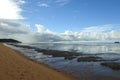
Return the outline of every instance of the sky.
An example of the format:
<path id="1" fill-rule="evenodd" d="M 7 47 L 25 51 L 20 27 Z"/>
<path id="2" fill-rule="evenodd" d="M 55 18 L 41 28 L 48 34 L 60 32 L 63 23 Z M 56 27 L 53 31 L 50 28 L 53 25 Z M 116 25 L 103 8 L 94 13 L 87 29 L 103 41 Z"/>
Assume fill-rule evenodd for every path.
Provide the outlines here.
<path id="1" fill-rule="evenodd" d="M 120 0 L 0 0 L 0 38 L 12 38 L 25 42 L 32 42 L 51 41 L 70 41 L 79 41 L 83 40 L 87 41 L 92 40 L 100 40 L 98 41 L 105 40 L 120 40 L 120 34 L 119 36 L 120 30 Z"/>

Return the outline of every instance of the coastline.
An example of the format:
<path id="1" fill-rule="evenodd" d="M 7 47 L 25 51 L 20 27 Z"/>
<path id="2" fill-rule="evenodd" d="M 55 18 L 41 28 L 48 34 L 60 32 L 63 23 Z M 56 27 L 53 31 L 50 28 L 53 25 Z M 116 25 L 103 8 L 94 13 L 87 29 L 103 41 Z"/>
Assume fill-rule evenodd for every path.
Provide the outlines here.
<path id="1" fill-rule="evenodd" d="M 66 73 L 59 71 L 56 70 L 52 68 L 48 67 L 48 66 L 41 63 L 40 64 L 36 62 L 33 60 L 28 59 L 28 58 L 21 54 L 19 53 L 21 52 L 12 49 L 5 46 L 1 43 L 0 44 L 0 62 L 1 60 L 0 67 L 0 80 L 77 80 L 76 78 Z"/>

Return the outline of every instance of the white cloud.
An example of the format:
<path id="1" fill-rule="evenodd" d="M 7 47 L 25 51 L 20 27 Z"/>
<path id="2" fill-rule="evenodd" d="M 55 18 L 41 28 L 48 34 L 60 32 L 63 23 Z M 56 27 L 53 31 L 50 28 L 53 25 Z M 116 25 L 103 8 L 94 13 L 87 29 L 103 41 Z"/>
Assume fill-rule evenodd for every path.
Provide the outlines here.
<path id="1" fill-rule="evenodd" d="M 47 3 L 40 3 L 39 1 L 38 6 L 43 7 L 47 7 L 45 8 L 50 7 Z"/>
<path id="2" fill-rule="evenodd" d="M 22 12 L 22 8 L 21 10 L 20 6 L 19 4 L 26 3 L 25 2 L 24 0 L 19 0 L 17 3 L 16 1 L 17 0 L 0 0 L 0 19 L 23 19 L 23 15 L 22 17 L 20 13 Z M 18 4 L 18 3 L 19 2 L 20 3 Z"/>
<path id="3" fill-rule="evenodd" d="M 120 40 L 120 34 L 119 36 L 120 32 L 120 25 L 114 25 L 110 24 L 112 25 L 108 24 L 110 25 L 103 25 L 97 26 L 93 26 L 85 28 L 79 32 L 75 32 L 69 31 L 68 30 L 61 34 L 61 35 L 64 39 L 65 40 L 88 40 L 86 41 L 91 40 Z"/>
<path id="4" fill-rule="evenodd" d="M 37 41 L 43 41 L 41 42 L 48 41 L 58 41 L 62 39 L 60 37 L 59 34 L 56 33 L 51 31 L 50 30 L 45 28 L 43 25 L 39 24 L 35 24 L 36 28 L 37 26 L 38 32 L 35 34 Z"/>
<path id="5" fill-rule="evenodd" d="M 120 40 L 120 35 L 119 37 L 120 31 L 120 25 L 116 25 L 108 24 L 110 25 L 106 25 L 94 26 L 85 28 L 78 34 L 80 34 L 79 38 L 83 39 L 83 36 L 85 40 Z"/>
<path id="6" fill-rule="evenodd" d="M 0 18 L 0 38 L 11 38 L 24 42 L 38 42 L 43 41 L 41 42 L 50 41 L 56 41 L 61 40 L 59 36 L 55 33 L 47 29 L 45 29 L 43 25 L 38 24 L 34 25 L 38 28 L 38 32 L 33 32 L 30 28 L 30 26 L 23 24 L 17 21 L 7 20 L 1 20 Z"/>
<path id="7" fill-rule="evenodd" d="M 52 34 L 53 32 L 48 29 L 46 29 L 43 25 L 39 24 L 35 24 L 35 26 L 36 26 L 39 33 L 47 33 Z"/>
<path id="8" fill-rule="evenodd" d="M 85 40 L 89 41 L 94 40 L 120 40 L 120 29 L 119 25 L 112 25 L 114 26 L 110 25 L 109 26 L 104 25 L 100 27 L 100 26 L 91 27 L 85 28 L 81 31 L 80 32 L 76 32 L 70 31 L 68 30 L 63 33 L 56 33 L 45 28 L 43 25 L 39 24 L 35 24 L 36 28 L 37 26 L 38 31 L 34 32 L 30 28 L 30 26 L 23 24 L 17 21 L 5 20 L 1 20 L 0 18 L 0 38 L 11 38 L 19 40 L 23 42 L 40 42 L 57 41 L 78 41 Z M 109 28 L 110 26 L 110 30 Z"/>
<path id="9" fill-rule="evenodd" d="M 24 0 L 18 0 L 16 1 L 20 4 L 25 4 L 27 2 Z"/>
<path id="10" fill-rule="evenodd" d="M 10 33 L 10 35 L 13 34 L 17 34 L 15 33 L 24 34 L 31 32 L 30 27 L 27 25 L 21 23 L 17 21 L 9 20 L 1 20 L 0 18 L 0 32 L 6 33 L 7 35 L 5 36 L 9 36 Z"/>
<path id="11" fill-rule="evenodd" d="M 82 32 L 107 32 L 112 30 L 113 29 L 119 28 L 119 25 L 115 25 L 111 24 L 113 25 L 109 24 L 107 25 L 94 26 L 88 27 L 83 29 Z"/>
<path id="12" fill-rule="evenodd" d="M 46 8 L 50 7 L 54 5 L 59 6 L 63 6 L 69 3 L 71 1 L 69 0 L 39 0 L 41 1 L 37 2 L 37 6 L 42 7 L 46 7 Z"/>
<path id="13" fill-rule="evenodd" d="M 29 26 L 21 23 L 15 20 L 14 21 L 12 20 L 4 20 L 0 19 L 0 38 L 12 38 L 17 39 L 21 41 L 23 41 L 27 40 L 27 37 L 24 37 L 25 35 L 28 36 L 30 36 L 28 34 L 32 33 L 32 31 Z M 22 34 L 23 36 L 23 37 L 21 36 Z M 26 38 L 26 39 L 25 40 L 25 38 Z M 29 41 L 29 38 L 28 39 Z"/>
<path id="14" fill-rule="evenodd" d="M 59 4 L 61 6 L 68 4 L 70 0 L 56 0 L 55 3 Z"/>
<path id="15" fill-rule="evenodd" d="M 39 24 L 35 24 L 35 25 L 37 28 L 38 32 L 41 32 L 46 31 L 46 30 L 43 25 Z"/>

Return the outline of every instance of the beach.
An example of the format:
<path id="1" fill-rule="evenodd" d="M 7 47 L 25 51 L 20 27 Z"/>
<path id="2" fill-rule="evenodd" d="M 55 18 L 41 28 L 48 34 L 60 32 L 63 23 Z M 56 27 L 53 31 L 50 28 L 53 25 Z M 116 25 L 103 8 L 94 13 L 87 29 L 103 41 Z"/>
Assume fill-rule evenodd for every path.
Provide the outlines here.
<path id="1" fill-rule="evenodd" d="M 24 56 L 19 52 L 5 46 L 1 43 L 0 44 L 0 80 L 76 80 L 76 78 L 66 73 L 58 71 L 47 66 L 41 63 L 40 64 L 34 61 L 30 60 Z"/>

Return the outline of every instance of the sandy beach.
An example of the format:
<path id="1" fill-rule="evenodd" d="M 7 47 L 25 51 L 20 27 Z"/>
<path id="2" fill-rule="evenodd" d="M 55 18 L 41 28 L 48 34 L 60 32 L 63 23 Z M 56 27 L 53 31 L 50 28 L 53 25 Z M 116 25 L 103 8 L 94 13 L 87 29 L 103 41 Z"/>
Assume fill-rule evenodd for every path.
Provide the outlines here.
<path id="1" fill-rule="evenodd" d="M 4 44 L 0 43 L 0 80 L 77 80 L 74 77 L 68 74 L 52 69 L 47 66 L 43 64 L 39 64 L 24 57 L 25 56 L 20 55 L 20 53 L 3 45 Z"/>

